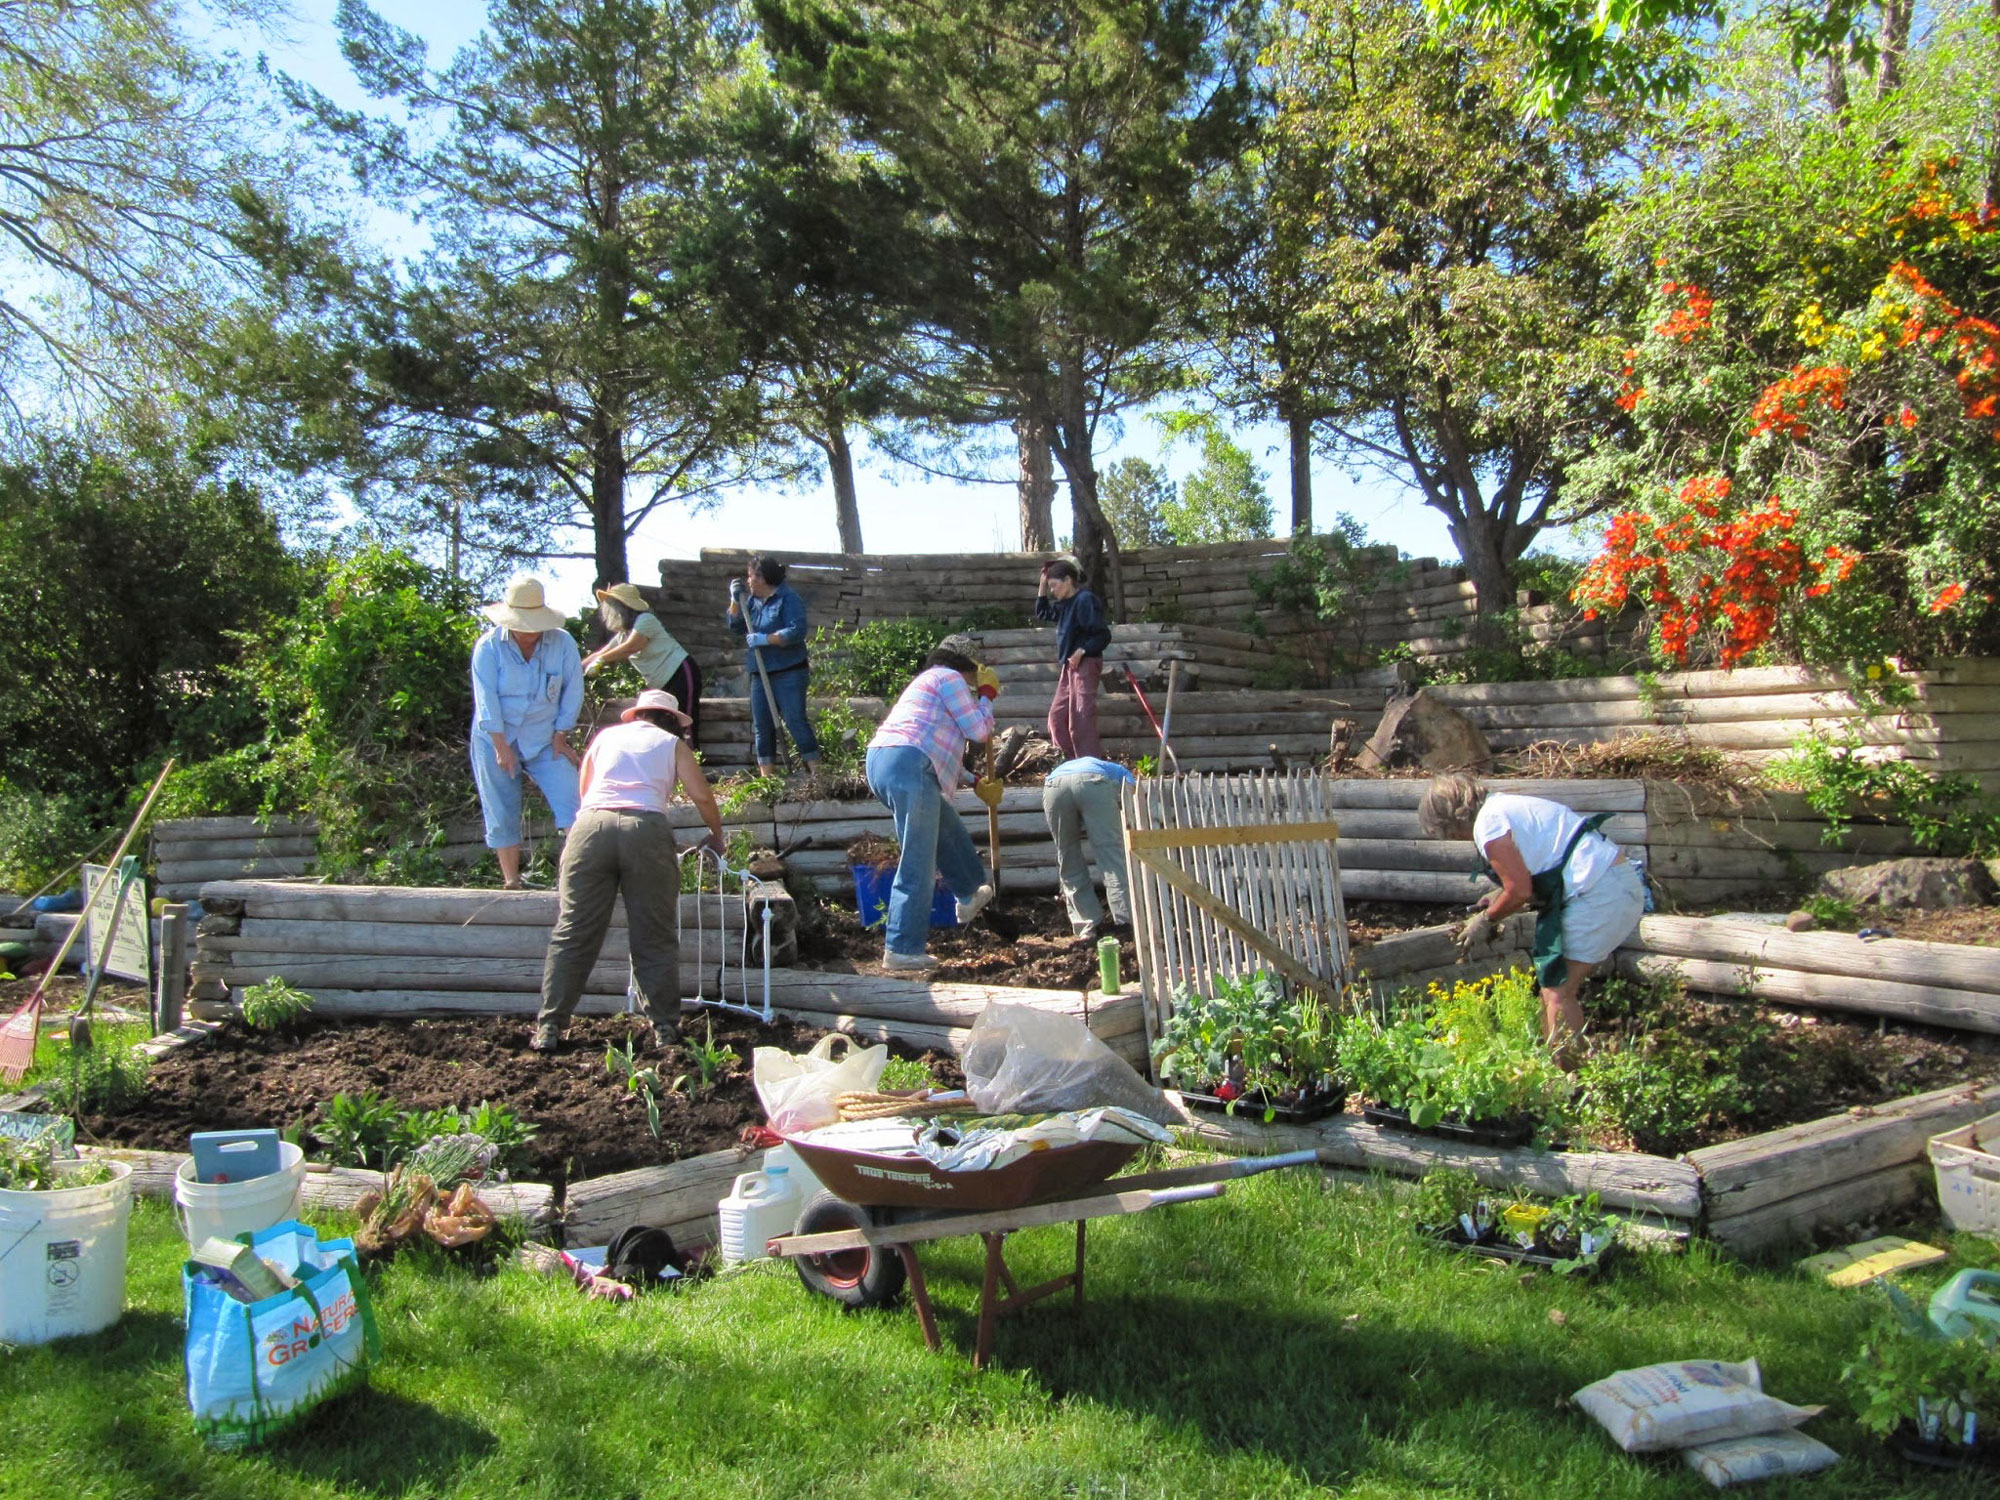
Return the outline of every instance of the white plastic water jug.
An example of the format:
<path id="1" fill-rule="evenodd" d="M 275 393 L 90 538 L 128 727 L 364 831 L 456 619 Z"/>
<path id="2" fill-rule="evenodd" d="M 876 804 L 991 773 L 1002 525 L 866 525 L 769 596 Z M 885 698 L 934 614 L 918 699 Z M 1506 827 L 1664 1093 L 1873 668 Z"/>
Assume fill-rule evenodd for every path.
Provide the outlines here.
<path id="1" fill-rule="evenodd" d="M 718 1205 L 721 1255 L 725 1265 L 763 1257 L 767 1240 L 791 1232 L 803 1202 L 786 1166 L 766 1166 L 761 1170 L 737 1176 L 730 1192 Z"/>

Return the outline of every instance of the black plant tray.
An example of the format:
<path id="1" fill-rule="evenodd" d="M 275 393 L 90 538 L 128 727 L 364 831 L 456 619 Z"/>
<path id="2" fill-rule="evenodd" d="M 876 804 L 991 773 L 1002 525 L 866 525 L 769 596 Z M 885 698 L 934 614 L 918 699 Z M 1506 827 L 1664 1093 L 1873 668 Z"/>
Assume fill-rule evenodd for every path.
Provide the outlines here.
<path id="1" fill-rule="evenodd" d="M 1367 1105 L 1363 1111 L 1363 1118 L 1368 1122 L 1384 1128 L 1476 1145 L 1499 1147 L 1516 1147 L 1526 1145 L 1534 1138 L 1535 1124 L 1529 1120 L 1463 1122 L 1447 1119 L 1430 1128 L 1416 1127 L 1406 1112 L 1376 1105 Z"/>
<path id="2" fill-rule="evenodd" d="M 1906 1461 L 1943 1470 L 2000 1473 L 2000 1441 L 1985 1439 L 1974 1445 L 1950 1444 L 1920 1437 L 1915 1423 L 1906 1422 L 1891 1435 L 1891 1446 Z"/>
<path id="3" fill-rule="evenodd" d="M 1523 1248 L 1496 1239 L 1479 1241 L 1468 1240 L 1460 1230 L 1426 1227 L 1423 1232 L 1441 1247 L 1476 1256 L 1543 1269 L 1575 1271 L 1586 1267 L 1591 1271 L 1600 1270 L 1620 1249 L 1615 1239 L 1605 1245 L 1593 1258 L 1556 1256 L 1544 1250 Z"/>
<path id="4" fill-rule="evenodd" d="M 1228 1112 L 1233 1105 L 1238 1115 L 1261 1119 L 1268 1109 L 1274 1121 L 1297 1124 L 1309 1123 L 1341 1110 L 1347 1098 L 1345 1091 L 1335 1090 L 1315 1095 L 1301 1102 L 1287 1103 L 1269 1101 L 1260 1096 L 1241 1095 L 1228 1102 L 1213 1095 L 1183 1090 L 1180 1097 L 1190 1105 L 1216 1112 Z"/>

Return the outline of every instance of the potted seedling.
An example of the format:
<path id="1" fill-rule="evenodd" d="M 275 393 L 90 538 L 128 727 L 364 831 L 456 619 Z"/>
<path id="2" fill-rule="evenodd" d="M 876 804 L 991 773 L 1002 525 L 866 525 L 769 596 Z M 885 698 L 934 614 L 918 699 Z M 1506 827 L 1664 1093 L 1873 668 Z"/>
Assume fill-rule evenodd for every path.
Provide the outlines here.
<path id="1" fill-rule="evenodd" d="M 1161 1077 L 1176 1084 L 1189 1104 L 1235 1113 L 1247 1105 L 1265 1120 L 1310 1121 L 1338 1109 L 1346 1098 L 1335 1068 L 1335 1028 L 1320 998 L 1305 992 L 1291 993 L 1275 975 L 1261 972 L 1218 982 L 1211 996 L 1183 988 L 1177 993 L 1173 1013 L 1154 1055 Z"/>
<path id="2" fill-rule="evenodd" d="M 1445 1167 L 1434 1167 L 1420 1181 L 1414 1207 L 1419 1227 L 1440 1241 L 1460 1247 L 1487 1243 L 1493 1236 L 1497 1221 L 1496 1210 L 1471 1172 Z"/>
<path id="3" fill-rule="evenodd" d="M 2000 1470 L 2000 1358 L 2000 1342 L 1979 1332 L 1955 1337 L 1944 1334 L 1894 1286 L 1886 1288 L 1891 1306 L 1840 1378 L 1853 1401 L 1860 1426 L 1887 1439 L 1903 1458 L 1931 1467 Z"/>
<path id="4" fill-rule="evenodd" d="M 79 1161 L 70 1157 L 62 1128 L 50 1124 L 24 1140 L 0 1135 L 0 1344 L 30 1344 L 99 1331 L 121 1318 L 125 1300 L 127 1232 L 131 1207 L 130 1166 L 121 1162 Z"/>

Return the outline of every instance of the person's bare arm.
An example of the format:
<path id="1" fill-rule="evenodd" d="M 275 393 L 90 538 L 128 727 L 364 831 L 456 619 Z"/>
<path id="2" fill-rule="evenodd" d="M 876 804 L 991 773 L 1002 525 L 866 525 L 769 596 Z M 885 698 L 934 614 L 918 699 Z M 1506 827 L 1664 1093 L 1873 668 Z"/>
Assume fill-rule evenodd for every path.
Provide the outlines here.
<path id="1" fill-rule="evenodd" d="M 712 790 L 692 749 L 683 740 L 678 747 L 676 773 L 680 786 L 694 804 L 711 832 L 704 845 L 719 858 L 725 853 L 726 841 L 718 807 Z"/>
<path id="2" fill-rule="evenodd" d="M 1501 889 L 1484 897 L 1483 910 L 1489 920 L 1496 922 L 1526 907 L 1532 897 L 1532 877 L 1511 834 L 1506 834 L 1486 845 L 1483 851 L 1487 860 L 1501 880 Z"/>
<path id="3" fill-rule="evenodd" d="M 644 646 L 644 640 L 636 630 L 627 632 L 585 658 L 582 664 L 584 671 L 589 672 L 603 665 L 628 659 L 638 654 Z"/>

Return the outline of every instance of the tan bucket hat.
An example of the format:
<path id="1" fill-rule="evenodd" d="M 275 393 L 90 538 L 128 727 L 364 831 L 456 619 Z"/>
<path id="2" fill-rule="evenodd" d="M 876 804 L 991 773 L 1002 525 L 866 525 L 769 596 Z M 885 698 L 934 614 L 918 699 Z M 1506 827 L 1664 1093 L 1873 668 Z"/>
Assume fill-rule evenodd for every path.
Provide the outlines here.
<path id="1" fill-rule="evenodd" d="M 609 598 L 642 613 L 651 611 L 652 607 L 638 587 L 630 582 L 620 582 L 609 587 L 596 590 L 596 596 L 600 601 Z"/>
<path id="2" fill-rule="evenodd" d="M 676 695 L 663 690 L 649 689 L 640 694 L 631 706 L 621 713 L 621 721 L 632 722 L 639 713 L 650 710 L 663 711 L 681 720 L 683 724 L 692 723 L 688 715 L 681 710 Z"/>
<path id="3" fill-rule="evenodd" d="M 542 581 L 533 575 L 521 574 L 508 581 L 502 601 L 486 604 L 482 611 L 488 619 L 510 630 L 542 632 L 562 628 L 565 618 L 561 612 L 546 606 Z"/>

